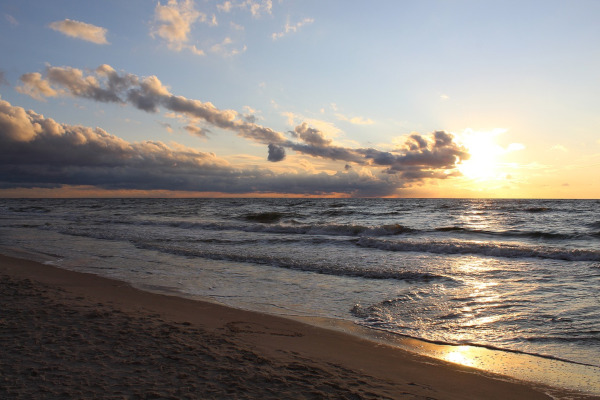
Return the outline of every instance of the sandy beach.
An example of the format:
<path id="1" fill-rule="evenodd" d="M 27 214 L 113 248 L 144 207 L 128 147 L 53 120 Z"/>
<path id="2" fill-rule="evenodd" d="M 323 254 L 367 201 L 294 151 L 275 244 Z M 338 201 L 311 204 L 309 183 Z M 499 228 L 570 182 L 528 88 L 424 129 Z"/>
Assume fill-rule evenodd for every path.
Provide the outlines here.
<path id="1" fill-rule="evenodd" d="M 369 341 L 355 336 L 321 328 L 285 318 L 230 308 L 215 304 L 141 291 L 121 282 L 92 275 L 68 271 L 30 261 L 0 256 L 1 297 L 0 332 L 0 398 L 204 398 L 323 398 L 498 399 L 592 398 L 532 384 L 513 381 Z"/>

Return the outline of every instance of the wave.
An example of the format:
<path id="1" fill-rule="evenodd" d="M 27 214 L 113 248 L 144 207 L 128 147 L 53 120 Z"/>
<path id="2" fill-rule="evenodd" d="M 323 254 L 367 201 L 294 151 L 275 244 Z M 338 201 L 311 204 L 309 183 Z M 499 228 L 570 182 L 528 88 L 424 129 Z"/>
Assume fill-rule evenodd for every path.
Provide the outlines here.
<path id="1" fill-rule="evenodd" d="M 144 243 L 140 242 L 135 244 L 138 248 L 189 257 L 195 257 L 216 260 L 220 260 L 249 263 L 264 265 L 301 271 L 328 275 L 374 279 L 392 279 L 410 282 L 428 282 L 436 280 L 454 282 L 455 280 L 446 276 L 425 272 L 387 269 L 372 269 L 355 267 L 350 265 L 327 265 L 311 264 L 288 258 L 281 257 L 244 254 L 237 252 L 228 253 L 211 251 L 198 249 L 189 249 L 165 246 L 164 244 L 154 243 Z"/>
<path id="2" fill-rule="evenodd" d="M 381 326 L 375 326 L 367 321 L 359 322 L 356 324 L 378 331 L 394 335 L 398 335 L 428 343 L 445 346 L 468 346 L 502 352 L 516 354 L 528 355 L 545 359 L 558 361 L 576 365 L 592 367 L 600 367 L 600 365 L 588 362 L 582 362 L 571 359 L 533 351 L 529 351 L 513 348 L 507 346 L 503 347 L 487 343 L 483 343 L 475 341 L 455 341 L 435 339 L 431 339 L 423 336 L 412 334 L 394 329 Z M 359 314 L 355 316 L 362 318 Z M 573 342 L 567 340 L 568 344 Z"/>
<path id="3" fill-rule="evenodd" d="M 525 212 L 534 213 L 540 213 L 547 212 L 551 211 L 551 209 L 547 207 L 531 207 L 524 209 Z"/>
<path id="4" fill-rule="evenodd" d="M 8 207 L 9 211 L 15 212 L 16 213 L 50 213 L 51 209 L 45 207 L 39 206 L 23 206 L 21 207 Z"/>
<path id="5" fill-rule="evenodd" d="M 182 229 L 193 229 L 221 231 L 235 231 L 264 233 L 314 235 L 349 236 L 388 236 L 417 232 L 419 231 L 399 224 L 390 224 L 375 226 L 369 226 L 349 224 L 300 224 L 288 225 L 265 222 L 254 224 L 243 225 L 232 223 L 209 223 L 182 221 L 174 221 L 168 222 L 121 220 L 112 219 L 108 220 L 97 221 L 97 223 L 104 224 L 126 224 L 148 226 L 165 226 Z M 264 216 L 261 214 L 253 214 L 258 219 L 262 219 L 265 221 L 278 216 Z"/>
<path id="6" fill-rule="evenodd" d="M 242 218 L 248 221 L 263 223 L 274 223 L 280 221 L 287 214 L 278 212 L 264 212 L 260 213 L 255 213 L 245 214 Z"/>
<path id="7" fill-rule="evenodd" d="M 524 340 L 528 342 L 537 343 L 550 343 L 554 342 L 573 343 L 578 343 L 586 345 L 594 345 L 596 346 L 600 344 L 600 332 L 596 331 L 592 331 L 590 332 L 582 332 L 574 336 L 560 336 L 554 335 L 538 336 L 534 336 L 526 337 Z"/>
<path id="8" fill-rule="evenodd" d="M 334 216 L 332 217 L 339 216 L 346 216 L 355 214 L 355 211 L 351 210 L 343 210 L 337 209 L 335 210 L 326 210 L 321 212 L 320 214 L 326 216 Z"/>
<path id="9" fill-rule="evenodd" d="M 356 242 L 358 246 L 389 251 L 408 252 L 416 252 L 440 254 L 470 254 L 506 258 L 538 258 L 569 261 L 600 261 L 600 251 L 549 247 L 539 246 L 533 246 L 502 243 L 454 241 L 418 241 L 414 240 L 394 241 L 363 237 Z"/>
<path id="10" fill-rule="evenodd" d="M 415 339 L 434 344 L 456 346 L 470 346 L 518 354 L 524 354 L 581 365 L 596 367 L 600 366 L 596 363 L 585 362 L 534 351 L 527 346 L 523 346 L 523 342 L 536 343 L 543 345 L 561 343 L 569 345 L 576 344 L 587 346 L 597 346 L 600 342 L 599 331 L 567 332 L 563 334 L 532 336 L 516 336 L 502 346 L 498 346 L 491 336 L 488 340 L 485 334 L 478 334 L 458 340 L 454 337 L 446 337 L 443 333 L 443 327 L 445 323 L 439 324 L 440 320 L 445 319 L 450 320 L 451 331 L 455 330 L 454 323 L 459 314 L 451 313 L 446 315 L 424 316 L 420 313 L 404 315 L 407 319 L 389 316 L 389 307 L 398 306 L 402 309 L 412 309 L 416 304 L 403 304 L 410 301 L 418 303 L 422 300 L 419 293 L 412 292 L 401 297 L 384 301 L 368 306 L 357 304 L 349 310 L 352 315 L 358 319 L 357 324 L 376 330 Z M 438 321 L 433 326 L 424 329 L 419 326 L 422 319 Z M 431 311 L 431 307 L 426 307 L 424 312 Z"/>
<path id="11" fill-rule="evenodd" d="M 370 226 L 358 224 L 337 224 L 333 223 L 307 224 L 291 219 L 282 223 L 281 219 L 295 217 L 294 213 L 270 212 L 243 214 L 235 218 L 245 223 L 227 222 L 196 222 L 192 220 L 143 220 L 127 219 L 123 217 L 95 219 L 94 221 L 87 221 L 88 225 L 99 225 L 106 226 L 115 225 L 164 226 L 180 229 L 190 230 L 251 232 L 269 234 L 296 235 L 343 236 L 356 237 L 374 237 L 408 235 L 415 237 L 421 234 L 442 233 L 463 235 L 467 236 L 474 235 L 507 238 L 521 238 L 556 241 L 569 240 L 588 240 L 599 236 L 600 232 L 594 232 L 584 231 L 568 233 L 551 232 L 534 230 L 530 231 L 511 230 L 497 231 L 456 226 L 443 226 L 431 229 L 416 229 L 400 224 L 387 224 Z M 80 218 L 76 217 L 72 222 L 81 223 Z"/>
<path id="12" fill-rule="evenodd" d="M 456 232 L 470 234 L 478 234 L 507 237 L 523 237 L 537 239 L 552 239 L 556 240 L 575 239 L 584 236 L 579 234 L 569 234 L 538 231 L 520 231 L 516 230 L 496 231 L 466 228 L 458 226 L 447 226 L 435 228 L 435 231 L 440 232 Z"/>

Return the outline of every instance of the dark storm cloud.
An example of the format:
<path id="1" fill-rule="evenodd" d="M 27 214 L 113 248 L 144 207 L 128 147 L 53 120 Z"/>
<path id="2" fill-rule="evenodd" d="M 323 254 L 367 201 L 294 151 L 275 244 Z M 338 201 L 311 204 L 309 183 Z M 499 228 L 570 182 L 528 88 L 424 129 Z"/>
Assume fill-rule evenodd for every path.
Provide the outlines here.
<path id="1" fill-rule="evenodd" d="M 202 152 L 182 146 L 171 147 L 161 142 L 150 141 L 130 143 L 99 128 L 92 128 L 58 123 L 51 119 L 0 100 L 0 188 L 60 187 L 64 185 L 91 185 L 105 189 L 171 190 L 234 193 L 275 193 L 328 195 L 334 193 L 341 193 L 357 196 L 378 196 L 390 194 L 399 186 L 394 178 L 385 176 L 378 178 L 370 174 L 359 174 L 352 171 L 333 174 L 278 174 L 266 169 L 253 168 L 245 170 L 234 167 L 212 153 Z M 273 154 L 284 149 L 273 145 Z"/>
<path id="2" fill-rule="evenodd" d="M 255 123 L 255 118 L 250 118 L 233 110 L 221 110 L 210 103 L 171 94 L 168 88 L 155 76 L 141 78 L 131 74 L 117 72 L 108 65 L 102 65 L 86 76 L 81 70 L 67 67 L 47 67 L 45 77 L 38 73 L 25 74 L 21 77 L 22 85 L 16 89 L 38 99 L 68 94 L 102 102 L 127 103 L 143 111 L 155 113 L 162 107 L 168 110 L 188 117 L 191 122 L 184 128 L 194 134 L 202 136 L 206 132 L 199 128 L 195 128 L 195 121 L 202 121 L 216 127 L 236 132 L 241 137 L 269 146 L 268 161 L 280 161 L 285 148 L 305 155 L 383 169 L 388 174 L 397 174 L 405 180 L 412 181 L 427 179 L 443 179 L 456 175 L 456 166 L 460 161 L 468 159 L 469 155 L 466 150 L 455 142 L 452 135 L 442 131 L 435 132 L 428 137 L 418 134 L 413 134 L 409 136 L 403 148 L 392 151 L 383 151 L 371 148 L 349 148 L 336 145 L 322 132 L 304 123 L 297 126 L 289 133 L 294 140 L 289 140 L 281 133 Z"/>
<path id="3" fill-rule="evenodd" d="M 268 147 L 268 161 L 274 162 L 278 162 L 283 160 L 286 157 L 285 148 L 274 144 L 269 144 Z"/>

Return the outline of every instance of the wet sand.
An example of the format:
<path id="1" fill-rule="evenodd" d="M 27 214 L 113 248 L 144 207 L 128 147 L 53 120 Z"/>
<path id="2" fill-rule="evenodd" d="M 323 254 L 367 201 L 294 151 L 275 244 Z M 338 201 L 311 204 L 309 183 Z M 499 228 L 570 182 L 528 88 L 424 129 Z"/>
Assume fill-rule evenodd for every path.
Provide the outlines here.
<path id="1" fill-rule="evenodd" d="M 284 318 L 225 307 L 217 304 L 146 292 L 133 288 L 125 283 L 92 275 L 68 271 L 30 261 L 0 256 L 0 398 L 141 398 L 245 398 L 249 399 L 320 398 L 350 399 L 371 398 L 440 399 L 533 399 L 564 398 L 592 398 L 561 390 L 508 379 L 426 357 L 358 337 Z"/>

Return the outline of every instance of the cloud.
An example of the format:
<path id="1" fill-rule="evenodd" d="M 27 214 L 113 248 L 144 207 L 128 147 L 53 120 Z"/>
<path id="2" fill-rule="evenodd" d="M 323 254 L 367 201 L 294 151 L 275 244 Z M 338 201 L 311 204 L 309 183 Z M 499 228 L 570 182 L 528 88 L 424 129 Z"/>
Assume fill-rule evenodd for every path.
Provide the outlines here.
<path id="1" fill-rule="evenodd" d="M 210 133 L 210 130 L 192 125 L 187 125 L 183 127 L 185 130 L 194 135 L 204 138 L 206 138 L 208 133 Z"/>
<path id="2" fill-rule="evenodd" d="M 187 46 L 192 25 L 198 20 L 201 22 L 207 22 L 207 15 L 196 10 L 193 0 L 182 0 L 179 2 L 176 0 L 169 0 L 164 6 L 159 2 L 155 8 L 154 25 L 150 35 L 153 37 L 158 36 L 167 42 L 169 48 L 176 51 L 180 51 L 185 48 L 192 50 L 196 54 L 204 54 L 194 46 Z"/>
<path id="3" fill-rule="evenodd" d="M 378 196 L 394 193 L 399 183 L 386 176 L 378 177 L 368 174 L 346 171 L 333 174 L 289 173 L 278 174 L 266 169 L 253 168 L 247 169 L 236 168 L 214 154 L 200 151 L 176 144 L 169 146 L 161 142 L 151 141 L 132 143 L 110 134 L 102 129 L 62 124 L 36 113 L 0 100 L 0 188 L 56 188 L 66 185 L 91 185 L 98 188 L 114 190 L 168 190 L 229 193 L 266 193 L 327 195 L 337 193 L 358 196 Z M 280 150 L 275 145 L 273 155 Z"/>
<path id="4" fill-rule="evenodd" d="M 269 144 L 268 147 L 268 161 L 274 162 L 278 162 L 283 160 L 286 156 L 285 149 L 284 147 L 273 144 Z"/>
<path id="5" fill-rule="evenodd" d="M 244 26 L 237 24 L 231 21 L 230 23 L 230 27 L 235 30 L 241 31 L 245 30 Z"/>
<path id="6" fill-rule="evenodd" d="M 162 126 L 167 132 L 172 133 L 173 133 L 173 129 L 171 124 L 163 122 L 158 121 L 158 124 Z"/>
<path id="7" fill-rule="evenodd" d="M 199 48 L 195 45 L 192 45 L 187 47 L 192 53 L 196 55 L 203 56 L 206 54 L 204 50 Z"/>
<path id="8" fill-rule="evenodd" d="M 69 19 L 64 19 L 66 20 L 52 22 L 49 27 L 54 30 L 62 33 L 68 36 L 87 41 L 98 44 L 109 44 L 106 38 L 107 29 L 101 27 L 86 23 Z"/>
<path id="9" fill-rule="evenodd" d="M 294 33 L 298 31 L 302 26 L 313 23 L 315 19 L 311 18 L 304 18 L 304 19 L 300 21 L 293 25 L 290 24 L 289 19 L 288 20 L 282 32 L 274 33 L 271 35 L 273 40 L 277 40 L 290 33 Z"/>
<path id="10" fill-rule="evenodd" d="M 249 10 L 253 17 L 257 18 L 261 16 L 263 13 L 271 15 L 272 11 L 272 0 L 268 0 L 258 1 L 254 0 L 232 1 L 229 0 L 217 5 L 217 9 L 221 12 L 227 13 L 231 12 L 234 8 Z"/>
<path id="11" fill-rule="evenodd" d="M 219 11 L 227 13 L 231 11 L 233 7 L 233 3 L 230 1 L 226 1 L 221 4 L 219 4 L 218 3 L 217 8 Z"/>
<path id="12" fill-rule="evenodd" d="M 24 109 L 17 107 L 12 107 L 10 103 L 0 100 L 0 133 L 6 140 L 26 142 L 33 139 L 41 128 L 41 126 L 35 126 L 29 121 L 28 116 Z"/>
<path id="13" fill-rule="evenodd" d="M 465 148 L 455 142 L 453 135 L 442 131 L 436 131 L 429 138 L 418 134 L 412 134 L 407 141 L 404 149 L 392 152 L 386 152 L 373 149 L 361 149 L 357 151 L 378 166 L 387 166 L 386 172 L 392 174 L 398 174 L 406 180 L 422 180 L 427 178 L 442 179 L 457 175 L 456 166 L 458 162 L 469 159 L 469 154 Z"/>
<path id="14" fill-rule="evenodd" d="M 241 49 L 237 48 L 230 48 L 233 43 L 232 38 L 227 37 L 220 43 L 215 44 L 209 49 L 214 53 L 220 54 L 224 56 L 233 56 L 244 52 L 248 49 L 244 45 Z"/>
<path id="15" fill-rule="evenodd" d="M 18 26 L 19 24 L 15 17 L 9 14 L 4 14 L 4 16 L 7 21 L 12 26 Z"/>
<path id="16" fill-rule="evenodd" d="M 314 128 L 309 127 L 307 123 L 305 122 L 300 125 L 296 126 L 293 132 L 291 132 L 293 136 L 297 137 L 307 144 L 319 147 L 323 147 L 331 145 L 332 140 L 325 137 L 325 135 L 320 131 Z"/>
<path id="17" fill-rule="evenodd" d="M 413 134 L 408 137 L 402 147 L 394 151 L 384 151 L 372 148 L 350 148 L 336 145 L 322 131 L 303 122 L 295 127 L 289 134 L 294 140 L 287 139 L 285 135 L 270 128 L 257 124 L 254 119 L 233 110 L 223 110 L 216 107 L 211 103 L 175 95 L 155 76 L 141 78 L 132 74 L 120 73 L 107 65 L 102 65 L 86 76 L 81 70 L 68 67 L 47 67 L 45 77 L 26 74 L 21 77 L 22 85 L 16 89 L 35 97 L 69 95 L 91 99 L 96 101 L 129 104 L 143 111 L 155 113 L 161 108 L 187 117 L 191 122 L 186 129 L 192 133 L 202 135 L 201 131 L 190 128 L 200 121 L 219 128 L 233 131 L 243 138 L 262 144 L 270 146 L 269 161 L 277 160 L 281 153 L 280 148 L 286 148 L 305 155 L 337 161 L 350 162 L 373 168 L 378 168 L 391 175 L 395 174 L 408 183 L 425 179 L 444 179 L 457 175 L 457 164 L 469 158 L 468 150 L 455 142 L 453 135 L 442 131 L 437 131 L 428 136 Z"/>
<path id="18" fill-rule="evenodd" d="M 54 97 L 58 95 L 58 92 L 52 88 L 47 80 L 42 79 L 42 75 L 39 73 L 26 73 L 21 76 L 20 79 L 24 84 L 21 86 L 17 86 L 16 89 L 19 92 L 30 96 L 38 100 L 44 100 L 45 97 Z"/>
<path id="19" fill-rule="evenodd" d="M 193 119 L 198 119 L 220 128 L 233 131 L 246 138 L 264 144 L 285 142 L 283 134 L 257 124 L 246 121 L 241 114 L 233 110 L 220 110 L 210 103 L 171 94 L 168 88 L 155 76 L 141 78 L 131 74 L 117 72 L 111 66 L 104 64 L 97 68 L 93 73 L 86 75 L 81 70 L 68 67 L 47 67 L 45 80 L 40 75 L 31 80 L 30 74 L 25 74 L 20 78 L 24 85 L 17 87 L 20 92 L 28 94 L 33 97 L 55 96 L 68 94 L 72 96 L 85 98 L 101 102 L 110 102 L 124 104 L 128 103 L 139 109 L 148 112 L 155 113 L 162 107 Z"/>
<path id="20" fill-rule="evenodd" d="M 370 125 L 374 124 L 374 121 L 368 118 L 360 117 L 362 116 L 353 117 L 349 117 L 344 115 L 340 113 L 335 113 L 336 117 L 341 120 L 357 125 Z"/>
<path id="21" fill-rule="evenodd" d="M 319 130 L 328 136 L 335 137 L 342 133 L 341 129 L 337 127 L 334 123 L 327 121 L 319 119 L 309 118 L 302 115 L 291 112 L 282 112 L 281 115 L 287 117 L 287 124 L 291 126 L 295 126 L 300 123 L 307 122 L 311 126 Z M 278 108 L 276 105 L 274 108 Z"/>

